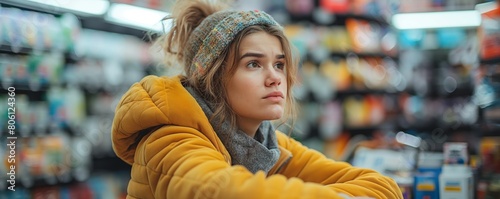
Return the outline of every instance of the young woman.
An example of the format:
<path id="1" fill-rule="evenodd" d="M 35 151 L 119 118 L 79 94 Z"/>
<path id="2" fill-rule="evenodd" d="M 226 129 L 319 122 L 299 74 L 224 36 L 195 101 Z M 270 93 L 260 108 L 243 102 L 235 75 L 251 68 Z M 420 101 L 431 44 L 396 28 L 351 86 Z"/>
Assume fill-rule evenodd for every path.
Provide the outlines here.
<path id="1" fill-rule="evenodd" d="M 307 148 L 283 133 L 276 131 L 270 121 L 288 118 L 292 113 L 294 101 L 291 95 L 297 64 L 288 41 L 279 25 L 266 13 L 259 11 L 225 11 L 226 7 L 212 0 L 178 1 L 172 12 L 174 27 L 158 41 L 163 45 L 167 60 L 175 60 L 184 67 L 184 74 L 172 78 L 166 77 L 149 76 L 132 86 L 117 105 L 112 131 L 113 148 L 117 155 L 132 166 L 131 177 L 127 190 L 129 198 L 167 198 L 174 199 L 203 198 L 217 199 L 234 198 L 244 199 L 273 198 L 325 198 L 370 197 L 380 199 L 402 199 L 400 190 L 394 181 L 372 170 L 355 168 L 344 162 L 336 162 L 311 149 Z"/>

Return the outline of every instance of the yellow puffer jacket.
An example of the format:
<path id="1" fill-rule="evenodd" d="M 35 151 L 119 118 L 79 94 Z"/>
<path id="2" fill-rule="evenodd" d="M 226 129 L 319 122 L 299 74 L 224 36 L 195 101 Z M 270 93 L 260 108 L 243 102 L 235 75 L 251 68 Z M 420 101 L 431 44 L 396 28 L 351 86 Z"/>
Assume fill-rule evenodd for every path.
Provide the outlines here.
<path id="1" fill-rule="evenodd" d="M 298 142 L 280 132 L 276 132 L 281 154 L 278 162 L 267 175 L 259 170 L 255 175 L 242 166 L 231 166 L 231 157 L 213 129 L 201 108 L 180 82 L 180 78 L 148 76 L 138 83 L 134 84 L 121 100 L 116 109 L 112 130 L 113 149 L 121 159 L 132 165 L 131 178 L 127 190 L 129 198 L 208 199 L 275 199 L 279 198 L 288 199 L 344 199 L 341 193 L 350 196 L 369 196 L 379 199 L 402 199 L 401 191 L 393 180 L 371 170 L 355 168 L 344 162 L 336 162 L 327 158 L 320 153 L 305 147 Z M 155 131 L 140 137 L 140 132 Z"/>

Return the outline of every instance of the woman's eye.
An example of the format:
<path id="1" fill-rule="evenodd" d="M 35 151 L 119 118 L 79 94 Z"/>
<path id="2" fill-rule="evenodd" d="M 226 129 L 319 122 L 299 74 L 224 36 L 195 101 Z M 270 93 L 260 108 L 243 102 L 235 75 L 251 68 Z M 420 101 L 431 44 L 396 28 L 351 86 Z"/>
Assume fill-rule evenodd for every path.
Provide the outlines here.
<path id="1" fill-rule="evenodd" d="M 278 63 L 276 63 L 275 66 L 277 69 L 283 70 L 285 66 L 285 64 L 280 62 Z"/>
<path id="2" fill-rule="evenodd" d="M 251 61 L 253 62 L 249 62 L 247 65 L 247 67 L 252 68 L 260 67 L 259 66 L 257 62 Z"/>

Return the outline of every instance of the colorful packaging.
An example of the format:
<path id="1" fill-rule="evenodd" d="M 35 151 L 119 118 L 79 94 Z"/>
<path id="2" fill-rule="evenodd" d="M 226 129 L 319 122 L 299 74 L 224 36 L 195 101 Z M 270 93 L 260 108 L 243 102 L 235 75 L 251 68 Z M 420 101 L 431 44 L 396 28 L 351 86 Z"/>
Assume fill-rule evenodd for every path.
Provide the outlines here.
<path id="1" fill-rule="evenodd" d="M 454 165 L 443 165 L 443 171 L 439 177 L 439 188 L 440 188 L 439 192 L 440 198 L 447 199 L 445 198 L 462 199 L 469 199 L 473 198 L 473 177 L 469 167 L 465 165 L 456 164 Z"/>
<path id="2" fill-rule="evenodd" d="M 350 0 L 320 0 L 320 7 L 326 11 L 333 13 L 349 13 L 350 11 Z"/>
<path id="3" fill-rule="evenodd" d="M 444 143 L 444 164 L 442 168 L 442 172 L 439 177 L 440 198 L 468 199 L 473 198 L 473 176 L 472 172 L 470 168 L 467 164 L 468 160 L 467 144 L 460 142 L 453 142 L 449 143 Z"/>
<path id="4" fill-rule="evenodd" d="M 354 52 L 358 53 L 379 52 L 381 51 L 380 39 L 381 39 L 382 30 L 381 26 L 375 23 L 370 22 L 362 20 L 352 19 L 347 19 L 345 23 L 346 23 L 346 28 L 349 34 Z"/>
<path id="5" fill-rule="evenodd" d="M 500 30 L 497 24 L 499 23 L 500 19 L 500 9 L 497 8 L 490 11 L 481 14 L 482 18 L 482 24 L 478 30 L 478 33 L 481 47 L 480 48 L 480 57 L 483 59 L 492 59 L 500 56 Z"/>
<path id="6" fill-rule="evenodd" d="M 445 143 L 444 146 L 444 164 L 453 165 L 457 164 L 460 165 L 464 165 L 468 163 L 468 158 L 467 143 L 454 142 L 452 143 Z"/>
<path id="7" fill-rule="evenodd" d="M 347 90 L 350 88 L 351 84 L 351 75 L 347 67 L 347 65 L 345 59 L 339 59 L 335 60 L 327 59 L 320 64 L 320 70 L 322 74 L 330 79 L 331 87 L 338 91 L 342 91 Z"/>
<path id="8" fill-rule="evenodd" d="M 319 133 L 322 138 L 322 139 L 329 140 L 334 139 L 338 137 L 342 130 L 342 108 L 339 101 L 332 101 L 332 102 L 328 102 L 324 104 L 321 111 L 321 115 L 319 121 Z"/>
<path id="9" fill-rule="evenodd" d="M 439 180 L 438 176 L 434 173 L 430 172 L 425 172 L 427 173 L 417 173 L 414 177 L 414 192 L 415 198 L 420 199 L 439 199 Z"/>

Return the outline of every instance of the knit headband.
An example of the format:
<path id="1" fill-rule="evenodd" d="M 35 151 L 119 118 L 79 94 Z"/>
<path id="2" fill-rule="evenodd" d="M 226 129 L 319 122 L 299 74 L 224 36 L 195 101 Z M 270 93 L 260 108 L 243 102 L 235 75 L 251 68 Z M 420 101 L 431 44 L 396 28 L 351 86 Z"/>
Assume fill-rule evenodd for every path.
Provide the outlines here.
<path id="1" fill-rule="evenodd" d="M 235 11 L 227 12 L 223 12 L 215 13 L 204 19 L 202 23 L 194 30 L 193 34 L 197 37 L 203 37 L 201 38 L 191 38 L 189 39 L 200 40 L 199 43 L 195 41 L 191 43 L 189 51 L 195 55 L 185 57 L 189 60 L 185 63 L 190 64 L 190 67 L 195 68 L 198 72 L 202 74 L 205 72 L 205 68 L 213 63 L 220 55 L 225 48 L 227 48 L 239 32 L 248 27 L 254 25 L 268 25 L 279 26 L 279 24 L 268 14 L 262 11 Z M 188 59 L 192 58 L 192 62 Z"/>

